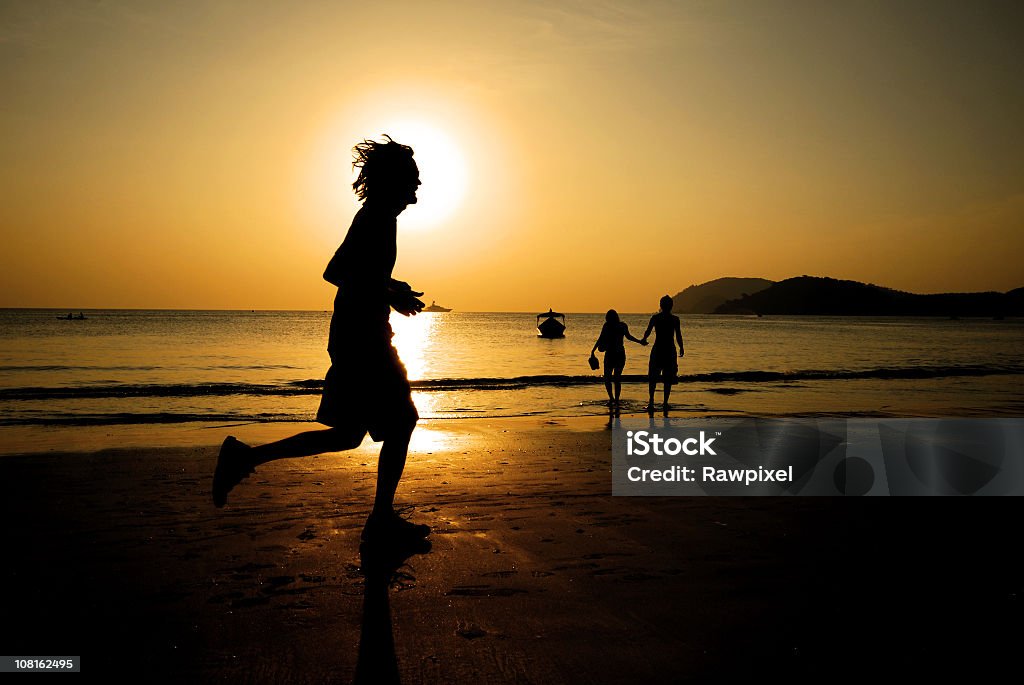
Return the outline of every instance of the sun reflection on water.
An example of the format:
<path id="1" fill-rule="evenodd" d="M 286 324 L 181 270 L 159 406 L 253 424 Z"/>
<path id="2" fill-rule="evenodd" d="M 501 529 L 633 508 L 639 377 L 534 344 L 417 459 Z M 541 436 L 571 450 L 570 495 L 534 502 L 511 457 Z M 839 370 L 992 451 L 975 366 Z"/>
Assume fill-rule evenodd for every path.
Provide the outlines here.
<path id="1" fill-rule="evenodd" d="M 424 379 L 432 365 L 431 355 L 436 343 L 436 337 L 440 323 L 438 315 L 427 313 L 407 317 L 393 312 L 390 321 L 394 334 L 393 342 L 407 371 L 408 377 L 411 381 Z"/>

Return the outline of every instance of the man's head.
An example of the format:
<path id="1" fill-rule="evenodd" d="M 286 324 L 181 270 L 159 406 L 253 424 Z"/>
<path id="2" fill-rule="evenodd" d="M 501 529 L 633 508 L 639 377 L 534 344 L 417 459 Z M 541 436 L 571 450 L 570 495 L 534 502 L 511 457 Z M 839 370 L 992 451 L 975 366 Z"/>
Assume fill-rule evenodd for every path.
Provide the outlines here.
<path id="1" fill-rule="evenodd" d="M 660 306 L 662 311 L 667 312 L 671 312 L 673 307 L 673 299 L 668 295 L 664 295 L 660 300 Z"/>
<path id="2" fill-rule="evenodd" d="M 353 147 L 354 158 L 353 167 L 360 169 L 359 174 L 352 187 L 360 200 L 370 199 L 396 208 L 400 211 L 408 205 L 417 203 L 416 190 L 420 184 L 418 168 L 413 158 L 413 151 L 411 147 L 397 143 L 385 134 L 382 142 L 365 140 Z"/>

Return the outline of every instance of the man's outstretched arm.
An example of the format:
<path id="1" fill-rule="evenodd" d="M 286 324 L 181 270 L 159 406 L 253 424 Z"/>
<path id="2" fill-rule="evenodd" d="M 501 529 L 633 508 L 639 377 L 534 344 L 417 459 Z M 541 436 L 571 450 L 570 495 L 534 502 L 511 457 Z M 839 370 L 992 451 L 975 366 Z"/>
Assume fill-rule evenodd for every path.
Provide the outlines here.
<path id="1" fill-rule="evenodd" d="M 655 323 L 654 316 L 650 320 L 645 332 L 642 338 L 642 342 L 647 340 L 651 332 L 654 327 Z"/>

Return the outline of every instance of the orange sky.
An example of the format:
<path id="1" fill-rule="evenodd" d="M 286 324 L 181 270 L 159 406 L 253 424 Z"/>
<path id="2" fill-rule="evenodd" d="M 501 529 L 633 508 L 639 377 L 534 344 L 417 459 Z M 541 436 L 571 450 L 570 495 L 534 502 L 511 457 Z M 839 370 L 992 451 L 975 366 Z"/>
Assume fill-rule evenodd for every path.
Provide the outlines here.
<path id="1" fill-rule="evenodd" d="M 423 149 L 421 204 L 401 217 L 396 273 L 444 304 L 463 310 L 649 311 L 663 293 L 722 276 L 786 277 L 807 274 L 862 280 L 914 291 L 1005 290 L 1024 285 L 1024 147 L 1023 12 L 1012 3 L 967 3 L 675 2 L 136 2 L 13 2 L 0 5 L 0 120 L 4 134 L 0 144 L 0 306 L 330 309 L 333 291 L 320 277 L 354 213 L 349 148 L 362 137 L 385 133 Z"/>

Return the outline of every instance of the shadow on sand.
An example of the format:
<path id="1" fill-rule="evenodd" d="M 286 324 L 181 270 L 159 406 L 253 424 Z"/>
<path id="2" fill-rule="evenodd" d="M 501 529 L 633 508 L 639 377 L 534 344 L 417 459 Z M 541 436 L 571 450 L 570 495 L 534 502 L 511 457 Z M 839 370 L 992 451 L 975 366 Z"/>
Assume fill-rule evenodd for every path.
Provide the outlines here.
<path id="1" fill-rule="evenodd" d="M 414 580 L 413 576 L 402 570 L 411 556 L 429 553 L 432 547 L 430 541 L 423 539 L 409 539 L 372 544 L 365 542 L 360 545 L 361 570 L 365 578 L 362 624 L 354 684 L 397 685 L 400 681 L 398 665 L 396 656 L 388 591 L 395 586 L 400 588 Z"/>

